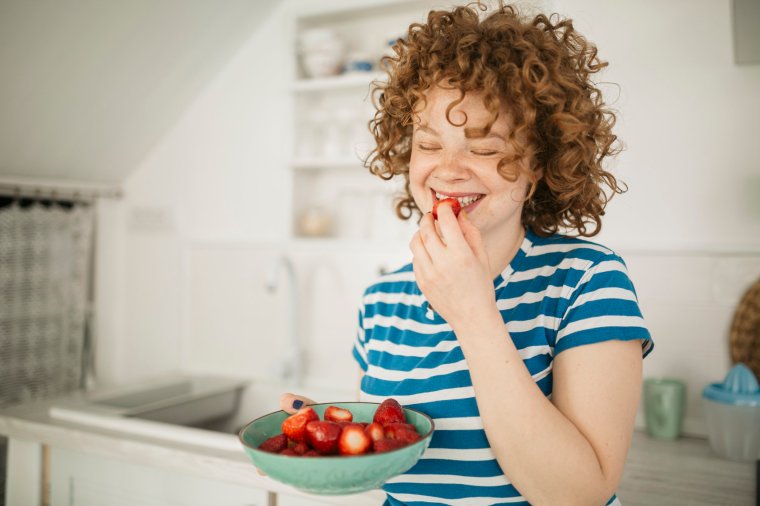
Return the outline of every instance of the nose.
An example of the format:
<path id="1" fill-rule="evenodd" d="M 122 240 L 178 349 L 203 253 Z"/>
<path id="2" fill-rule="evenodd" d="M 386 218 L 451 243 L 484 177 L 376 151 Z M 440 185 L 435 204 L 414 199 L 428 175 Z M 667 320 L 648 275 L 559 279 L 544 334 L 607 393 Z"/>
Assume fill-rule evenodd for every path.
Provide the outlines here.
<path id="1" fill-rule="evenodd" d="M 464 158 L 455 152 L 445 152 L 441 158 L 439 163 L 436 168 L 435 173 L 435 177 L 445 182 L 466 181 L 472 176 Z"/>

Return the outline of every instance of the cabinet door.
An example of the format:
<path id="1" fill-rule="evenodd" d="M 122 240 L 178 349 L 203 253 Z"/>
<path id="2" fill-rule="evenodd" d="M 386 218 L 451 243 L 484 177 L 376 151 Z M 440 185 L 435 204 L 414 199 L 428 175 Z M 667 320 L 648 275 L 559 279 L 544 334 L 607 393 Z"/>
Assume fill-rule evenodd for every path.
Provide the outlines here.
<path id="1" fill-rule="evenodd" d="M 51 473 L 50 490 L 52 506 L 206 506 L 268 506 L 267 491 L 185 475 L 147 466 L 133 464 L 112 459 L 91 456 L 72 451 L 52 448 L 50 461 Z"/>

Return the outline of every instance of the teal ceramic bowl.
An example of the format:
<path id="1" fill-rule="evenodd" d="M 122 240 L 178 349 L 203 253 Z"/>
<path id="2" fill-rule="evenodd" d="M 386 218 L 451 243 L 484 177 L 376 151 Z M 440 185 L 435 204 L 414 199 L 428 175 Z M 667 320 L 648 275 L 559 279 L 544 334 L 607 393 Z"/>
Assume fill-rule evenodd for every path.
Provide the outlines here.
<path id="1" fill-rule="evenodd" d="M 281 455 L 259 450 L 258 446 L 268 438 L 281 433 L 281 423 L 290 415 L 283 411 L 274 412 L 251 421 L 240 431 L 239 436 L 247 455 L 256 467 L 273 479 L 312 494 L 333 495 L 351 494 L 379 488 L 390 478 L 406 471 L 416 463 L 429 445 L 434 428 L 433 420 L 428 416 L 414 409 L 404 408 L 407 421 L 415 426 L 422 438 L 413 444 L 384 453 L 371 453 L 355 456 L 332 456 L 306 457 Z M 355 402 L 337 402 L 310 405 L 323 420 L 323 412 L 328 406 L 332 405 L 351 410 L 355 422 L 371 422 L 379 403 Z"/>

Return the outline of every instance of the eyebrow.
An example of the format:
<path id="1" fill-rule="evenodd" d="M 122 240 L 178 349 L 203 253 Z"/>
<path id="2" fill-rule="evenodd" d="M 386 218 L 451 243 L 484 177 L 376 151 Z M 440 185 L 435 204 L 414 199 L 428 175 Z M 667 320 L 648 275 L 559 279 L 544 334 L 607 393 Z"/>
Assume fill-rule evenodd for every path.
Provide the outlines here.
<path id="1" fill-rule="evenodd" d="M 485 139 L 492 138 L 497 138 L 507 143 L 507 139 L 502 135 L 498 133 L 491 130 L 488 134 L 481 138 Z"/>
<path id="2" fill-rule="evenodd" d="M 469 139 L 483 139 L 496 138 L 501 140 L 507 143 L 507 138 L 493 130 L 489 131 L 489 133 L 482 137 L 473 137 L 467 136 L 467 131 L 480 130 L 475 128 L 466 128 L 465 131 L 466 137 Z M 429 126 L 425 125 L 418 125 L 415 131 L 428 133 L 437 136 L 441 136 L 436 130 Z"/>
<path id="3" fill-rule="evenodd" d="M 433 135 L 439 136 L 440 134 L 434 129 L 433 128 L 426 125 L 418 125 L 416 129 L 416 131 L 429 133 Z"/>

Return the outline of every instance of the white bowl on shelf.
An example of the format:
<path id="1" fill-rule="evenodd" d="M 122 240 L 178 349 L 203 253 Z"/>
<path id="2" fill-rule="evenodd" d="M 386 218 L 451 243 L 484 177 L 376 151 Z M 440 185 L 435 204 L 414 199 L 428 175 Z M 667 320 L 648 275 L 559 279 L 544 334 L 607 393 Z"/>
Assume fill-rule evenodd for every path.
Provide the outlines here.
<path id="1" fill-rule="evenodd" d="M 299 51 L 305 73 L 309 78 L 326 77 L 336 75 L 342 72 L 345 54 L 345 44 L 335 31 L 325 28 L 313 28 L 302 32 L 299 36 Z"/>

